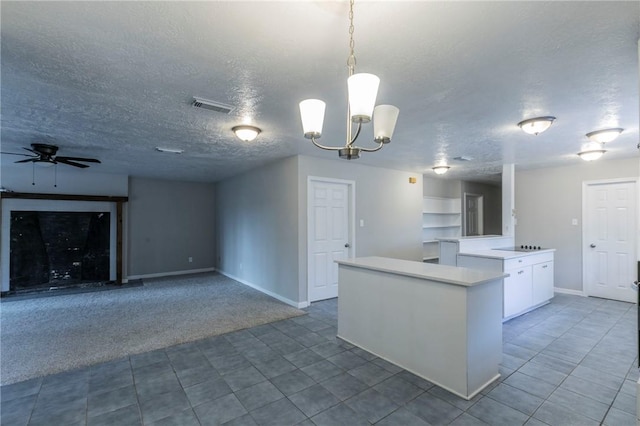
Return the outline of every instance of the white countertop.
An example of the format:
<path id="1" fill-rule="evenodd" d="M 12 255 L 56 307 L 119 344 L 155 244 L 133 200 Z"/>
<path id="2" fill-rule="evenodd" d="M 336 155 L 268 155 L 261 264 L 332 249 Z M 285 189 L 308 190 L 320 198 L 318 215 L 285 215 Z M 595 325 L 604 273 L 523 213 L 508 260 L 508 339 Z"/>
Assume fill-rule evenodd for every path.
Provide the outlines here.
<path id="1" fill-rule="evenodd" d="M 453 237 L 439 237 L 435 240 L 442 241 L 455 242 L 467 240 L 476 240 L 483 239 L 481 240 L 490 239 L 505 238 L 509 238 L 508 236 L 498 235 L 483 235 L 479 236 L 475 236 Z"/>
<path id="2" fill-rule="evenodd" d="M 481 284 L 508 276 L 509 275 L 500 272 L 480 270 L 451 266 L 426 263 L 421 262 L 381 257 L 363 257 L 350 259 L 336 260 L 339 265 L 361 268 L 417 278 L 468 287 Z"/>
<path id="3" fill-rule="evenodd" d="M 547 253 L 554 252 L 556 249 L 546 249 L 523 252 L 507 250 L 491 249 L 484 249 L 486 250 L 481 250 L 466 252 L 459 252 L 458 255 L 489 258 L 506 260 L 507 259 L 517 258 L 539 254 L 543 253 Z"/>

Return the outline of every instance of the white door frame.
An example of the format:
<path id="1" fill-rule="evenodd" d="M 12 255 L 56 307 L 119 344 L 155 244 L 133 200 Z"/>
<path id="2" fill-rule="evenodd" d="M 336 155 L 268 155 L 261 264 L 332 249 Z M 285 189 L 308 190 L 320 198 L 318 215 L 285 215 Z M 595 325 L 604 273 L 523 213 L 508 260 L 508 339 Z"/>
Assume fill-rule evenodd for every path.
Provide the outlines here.
<path id="1" fill-rule="evenodd" d="M 349 210 L 348 219 L 350 247 L 348 249 L 348 257 L 355 257 L 356 251 L 356 235 L 355 231 L 356 227 L 355 203 L 356 195 L 356 182 L 351 180 L 347 180 L 315 176 L 307 176 L 307 183 L 307 259 L 306 271 L 307 287 L 307 294 L 306 301 L 307 307 L 310 303 L 310 288 L 311 282 L 310 275 L 310 264 L 312 255 L 311 250 L 312 228 L 309 213 L 312 209 L 313 195 L 311 189 L 314 182 L 334 183 L 347 185 L 348 189 L 348 199 L 347 203 Z"/>
<path id="2" fill-rule="evenodd" d="M 622 178 L 606 179 L 583 181 L 582 186 L 582 230 L 581 234 L 582 252 L 582 292 L 584 296 L 590 296 L 590 290 L 586 284 L 585 278 L 587 273 L 586 258 L 590 252 L 587 248 L 587 228 L 586 224 L 587 214 L 587 191 L 590 186 L 607 184 L 622 183 L 635 183 L 636 189 L 636 209 L 635 225 L 633 234 L 634 242 L 633 246 L 636 250 L 640 250 L 640 243 L 638 240 L 639 236 L 637 231 L 639 227 L 638 213 L 640 213 L 640 187 L 638 177 L 631 177 L 629 178 Z M 638 252 L 635 257 L 640 258 L 640 252 Z"/>

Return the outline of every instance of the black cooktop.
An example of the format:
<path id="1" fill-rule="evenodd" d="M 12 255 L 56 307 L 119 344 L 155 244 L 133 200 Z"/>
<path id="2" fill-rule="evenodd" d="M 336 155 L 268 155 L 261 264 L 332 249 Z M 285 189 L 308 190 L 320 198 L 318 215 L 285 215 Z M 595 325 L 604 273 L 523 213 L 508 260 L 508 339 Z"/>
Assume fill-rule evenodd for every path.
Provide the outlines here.
<path id="1" fill-rule="evenodd" d="M 502 248 L 495 248 L 494 250 L 510 251 L 523 252 L 529 252 L 542 250 L 546 250 L 548 249 L 540 246 L 528 245 L 520 245 L 522 246 L 517 246 Z"/>

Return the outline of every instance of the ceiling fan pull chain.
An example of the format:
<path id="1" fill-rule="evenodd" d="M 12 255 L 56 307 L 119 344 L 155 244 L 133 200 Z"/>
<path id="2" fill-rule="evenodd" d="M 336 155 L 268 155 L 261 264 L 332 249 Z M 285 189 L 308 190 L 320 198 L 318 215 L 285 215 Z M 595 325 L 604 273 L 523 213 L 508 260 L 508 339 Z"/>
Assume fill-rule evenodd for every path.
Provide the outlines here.
<path id="1" fill-rule="evenodd" d="M 35 164 L 36 163 L 32 162 L 32 185 L 35 186 Z"/>
<path id="2" fill-rule="evenodd" d="M 58 188 L 57 187 L 57 162 L 54 166 L 54 187 Z"/>

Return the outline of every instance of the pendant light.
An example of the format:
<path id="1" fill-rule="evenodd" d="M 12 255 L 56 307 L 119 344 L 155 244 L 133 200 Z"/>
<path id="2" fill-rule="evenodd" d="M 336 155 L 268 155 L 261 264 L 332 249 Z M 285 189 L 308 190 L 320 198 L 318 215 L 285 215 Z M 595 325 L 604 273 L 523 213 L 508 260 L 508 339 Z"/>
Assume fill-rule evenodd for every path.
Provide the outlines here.
<path id="1" fill-rule="evenodd" d="M 380 150 L 383 146 L 391 141 L 399 112 L 397 107 L 390 105 L 379 105 L 374 108 L 380 80 L 376 75 L 365 73 L 355 73 L 356 58 L 355 60 L 353 34 L 354 30 L 353 17 L 354 0 L 350 0 L 349 17 L 350 24 L 349 29 L 349 43 L 350 53 L 347 60 L 348 74 L 347 85 L 348 89 L 347 128 L 345 146 L 339 147 L 322 145 L 316 141 L 321 138 L 326 104 L 322 100 L 314 99 L 303 100 L 299 105 L 304 136 L 320 149 L 338 151 L 339 157 L 350 160 L 359 158 L 361 152 L 372 152 Z M 362 125 L 373 120 L 374 142 L 378 145 L 371 148 L 355 146 L 354 143 L 360 134 Z M 354 135 L 352 127 L 353 122 L 358 125 Z"/>

